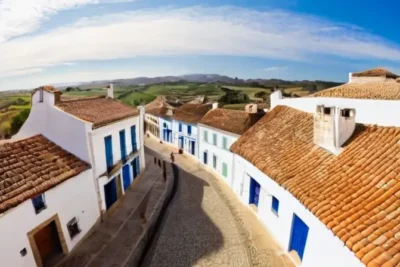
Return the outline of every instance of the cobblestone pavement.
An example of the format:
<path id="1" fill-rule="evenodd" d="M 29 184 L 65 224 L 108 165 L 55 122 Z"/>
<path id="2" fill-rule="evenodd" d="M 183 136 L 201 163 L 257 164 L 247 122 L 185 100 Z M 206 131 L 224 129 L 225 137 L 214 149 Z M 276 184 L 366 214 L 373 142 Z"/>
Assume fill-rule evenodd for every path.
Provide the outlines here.
<path id="1" fill-rule="evenodd" d="M 58 266 L 63 267 L 77 267 L 88 266 L 92 267 L 111 266 L 115 267 L 124 265 L 128 259 L 145 226 L 140 219 L 140 208 L 145 202 L 145 215 L 148 219 L 154 207 L 157 203 L 165 188 L 165 184 L 162 178 L 162 174 L 161 170 L 153 161 L 154 156 L 146 152 L 146 171 L 138 178 L 116 206 L 112 208 L 103 222 L 97 225 L 83 242 L 77 246 Z M 147 201 L 143 202 L 146 196 Z M 150 189 L 150 194 L 146 195 Z"/>
<path id="2" fill-rule="evenodd" d="M 250 209 L 242 205 L 228 185 L 207 170 L 189 155 L 181 155 L 175 154 L 175 162 L 180 167 L 178 172 L 179 178 L 178 189 L 176 195 L 164 216 L 161 228 L 147 256 L 143 266 L 186 266 L 261 266 L 265 267 L 294 266 L 280 247 L 258 220 Z M 150 148 L 168 157 L 170 153 L 177 150 L 166 144 L 161 144 L 152 138 L 147 138 L 146 145 Z"/>

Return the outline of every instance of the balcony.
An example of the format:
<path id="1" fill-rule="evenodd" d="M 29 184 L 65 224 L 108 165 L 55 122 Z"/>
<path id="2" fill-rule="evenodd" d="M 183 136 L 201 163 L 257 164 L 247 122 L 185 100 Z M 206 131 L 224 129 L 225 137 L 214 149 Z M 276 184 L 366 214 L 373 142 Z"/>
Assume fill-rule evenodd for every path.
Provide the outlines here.
<path id="1" fill-rule="evenodd" d="M 99 176 L 107 176 L 110 178 L 115 175 L 115 173 L 119 171 L 122 167 L 124 165 L 132 160 L 138 155 L 137 147 L 136 150 L 131 152 L 128 156 L 127 154 L 124 158 L 122 158 L 115 163 L 114 164 L 111 160 L 115 158 L 119 158 L 121 155 L 121 153 L 114 153 L 113 156 L 108 159 L 106 159 L 107 163 L 107 168 L 106 172 Z"/>

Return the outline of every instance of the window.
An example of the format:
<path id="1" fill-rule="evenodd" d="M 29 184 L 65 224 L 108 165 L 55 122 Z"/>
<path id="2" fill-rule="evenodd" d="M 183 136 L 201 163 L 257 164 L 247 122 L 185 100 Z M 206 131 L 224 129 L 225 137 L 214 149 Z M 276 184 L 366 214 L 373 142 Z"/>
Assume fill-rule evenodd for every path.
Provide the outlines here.
<path id="1" fill-rule="evenodd" d="M 329 107 L 324 107 L 324 114 L 326 115 L 330 115 L 331 113 L 331 108 Z"/>
<path id="2" fill-rule="evenodd" d="M 204 130 L 203 133 L 203 137 L 204 141 L 208 142 L 208 132 Z"/>
<path id="3" fill-rule="evenodd" d="M 213 143 L 216 147 L 217 145 L 217 135 L 215 132 L 213 135 Z"/>
<path id="4" fill-rule="evenodd" d="M 132 126 L 131 127 L 131 140 L 132 148 L 132 152 L 136 152 L 137 150 L 136 135 L 136 126 L 134 125 Z"/>
<path id="5" fill-rule="evenodd" d="M 260 193 L 260 189 L 261 189 L 260 185 L 255 179 L 251 178 L 250 183 L 250 197 L 249 204 L 254 204 L 257 208 L 258 206 Z"/>
<path id="6" fill-rule="evenodd" d="M 223 144 L 223 148 L 227 150 L 228 148 L 227 142 L 227 138 L 225 137 L 223 137 L 222 140 Z"/>
<path id="7" fill-rule="evenodd" d="M 213 168 L 216 169 L 217 167 L 217 159 L 216 155 L 213 155 Z"/>
<path id="8" fill-rule="evenodd" d="M 112 143 L 112 135 L 105 137 L 105 148 L 106 160 L 107 168 L 111 168 L 113 165 L 113 160 Z"/>
<path id="9" fill-rule="evenodd" d="M 179 132 L 182 132 L 182 123 L 179 123 Z"/>
<path id="10" fill-rule="evenodd" d="M 77 222 L 76 217 L 72 218 L 67 224 L 67 228 L 71 239 L 77 235 L 81 232 L 81 229 L 79 228 L 78 221 Z"/>
<path id="11" fill-rule="evenodd" d="M 188 125 L 187 128 L 188 135 L 191 135 L 192 131 L 192 126 L 190 125 Z"/>
<path id="12" fill-rule="evenodd" d="M 33 198 L 32 197 L 32 201 L 36 214 L 40 213 L 43 210 L 47 208 L 45 201 L 45 197 L 44 194 L 42 194 L 37 196 Z"/>
<path id="13" fill-rule="evenodd" d="M 126 154 L 126 145 L 125 130 L 121 130 L 119 133 L 120 141 L 121 158 L 121 160 L 125 160 L 127 155 Z"/>
<path id="14" fill-rule="evenodd" d="M 208 159 L 208 155 L 207 151 L 204 151 L 203 154 L 203 160 L 204 164 L 207 164 Z"/>
<path id="15" fill-rule="evenodd" d="M 273 196 L 272 197 L 272 211 L 277 214 L 278 214 L 279 206 L 279 200 Z"/>
<path id="16" fill-rule="evenodd" d="M 229 176 L 228 175 L 228 170 L 227 165 L 228 164 L 224 163 L 222 165 L 222 175 L 225 177 Z"/>

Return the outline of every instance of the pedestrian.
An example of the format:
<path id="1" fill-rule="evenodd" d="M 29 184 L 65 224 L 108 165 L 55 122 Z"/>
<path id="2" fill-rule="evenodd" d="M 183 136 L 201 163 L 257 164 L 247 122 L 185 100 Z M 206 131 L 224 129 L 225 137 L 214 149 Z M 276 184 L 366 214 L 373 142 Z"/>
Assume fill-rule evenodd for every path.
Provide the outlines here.
<path id="1" fill-rule="evenodd" d="M 171 152 L 170 157 L 171 157 L 171 161 L 174 162 L 174 156 L 173 152 Z"/>

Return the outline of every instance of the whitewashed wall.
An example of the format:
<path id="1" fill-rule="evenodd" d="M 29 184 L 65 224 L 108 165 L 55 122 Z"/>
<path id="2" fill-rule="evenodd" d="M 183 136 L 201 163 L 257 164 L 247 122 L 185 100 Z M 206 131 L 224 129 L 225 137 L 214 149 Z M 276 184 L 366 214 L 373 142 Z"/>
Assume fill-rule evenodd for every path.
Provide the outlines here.
<path id="1" fill-rule="evenodd" d="M 159 139 L 162 140 L 163 140 L 163 135 L 164 123 L 166 124 L 167 128 L 173 131 L 173 122 L 172 119 L 170 120 L 165 119 L 160 117 L 159 120 L 159 124 L 160 134 Z M 173 132 L 172 133 L 172 143 L 173 141 Z"/>
<path id="2" fill-rule="evenodd" d="M 179 136 L 183 136 L 186 143 L 189 140 L 195 140 L 196 144 L 195 145 L 195 157 L 198 157 L 199 154 L 198 149 L 199 140 L 198 139 L 198 128 L 196 124 L 189 124 L 184 122 L 173 120 L 173 144 L 177 147 L 179 147 Z M 191 130 L 191 135 L 188 134 L 188 125 L 191 125 L 192 129 Z M 191 155 L 189 150 L 188 149 L 188 145 L 186 145 L 186 152 L 190 155 Z M 179 124 L 182 124 L 182 132 L 179 132 Z"/>
<path id="3" fill-rule="evenodd" d="M 335 267 L 340 266 L 353 267 L 364 266 L 354 254 L 344 244 L 338 237 L 334 236 L 332 232 L 316 217 L 308 210 L 290 193 L 280 186 L 250 163 L 241 157 L 235 154 L 234 157 L 234 164 L 235 168 L 234 175 L 233 188 L 243 203 L 249 205 L 249 195 L 250 177 L 256 180 L 261 186 L 261 191 L 258 208 L 258 215 L 263 223 L 270 231 L 285 250 L 288 250 L 290 238 L 293 214 L 296 214 L 309 227 L 309 231 L 302 262 L 302 266 L 306 267 L 329 266 Z M 272 210 L 272 196 L 276 197 L 279 201 L 279 211 L 277 216 Z"/>
<path id="4" fill-rule="evenodd" d="M 203 154 L 206 150 L 208 156 L 207 165 L 210 169 L 214 170 L 220 177 L 232 187 L 233 187 L 233 153 L 229 152 L 229 147 L 240 137 L 238 135 L 214 128 L 201 124 L 199 124 L 199 134 L 198 138 L 199 144 L 199 150 L 198 159 L 204 164 Z M 222 174 L 222 166 L 223 162 L 227 164 L 228 173 L 228 177 L 224 177 Z M 215 170 L 213 167 L 213 155 L 217 155 L 217 167 Z M 228 150 L 223 148 L 223 137 L 227 137 L 227 146 Z M 213 143 L 213 134 L 217 134 L 217 147 Z M 208 131 L 208 141 L 204 141 L 204 131 Z"/>
<path id="5" fill-rule="evenodd" d="M 93 150 L 93 155 L 94 159 L 92 165 L 94 172 L 94 176 L 98 177 L 107 171 L 106 157 L 105 148 L 105 144 L 104 137 L 111 135 L 112 137 L 113 159 L 114 164 L 118 163 L 121 159 L 120 142 L 119 132 L 122 130 L 125 130 L 126 145 L 126 151 L 128 156 L 132 151 L 131 132 L 130 127 L 136 124 L 136 134 L 137 150 L 140 151 L 143 149 L 143 140 L 140 140 L 140 135 L 139 116 L 131 118 L 117 122 L 94 130 L 90 133 L 92 142 Z M 141 169 L 144 168 L 145 161 L 142 155 L 140 159 Z"/>
<path id="6" fill-rule="evenodd" d="M 48 207 L 36 215 L 31 199 L 26 201 L 14 208 L 0 215 L 0 227 L 2 235 L 0 242 L 0 250 L 1 266 L 24 266 L 28 267 L 36 265 L 28 238 L 27 233 L 57 213 L 60 220 L 63 232 L 69 251 L 80 241 L 95 223 L 100 216 L 97 203 L 97 197 L 94 188 L 94 184 L 91 178 L 91 170 L 88 170 L 72 178 L 45 192 L 45 200 Z M 71 240 L 66 224 L 74 217 L 77 218 L 81 232 Z M 27 251 L 27 255 L 23 257 L 19 253 L 25 247 Z"/>
<path id="7" fill-rule="evenodd" d="M 357 123 L 370 124 L 374 124 L 384 126 L 400 126 L 400 116 L 393 116 L 393 114 L 400 114 L 400 100 L 380 100 L 358 99 L 334 98 L 319 97 L 291 98 L 286 98 L 280 99 L 275 96 L 279 93 L 277 91 L 271 95 L 271 109 L 278 105 L 285 105 L 309 113 L 315 113 L 317 105 L 334 106 L 340 108 L 352 108 L 356 109 L 356 116 L 355 118 Z"/>
<path id="8" fill-rule="evenodd" d="M 69 114 L 62 111 L 54 106 L 54 94 L 43 91 L 44 97 L 43 103 L 39 103 L 39 90 L 32 96 L 32 106 L 30 114 L 28 118 L 19 131 L 13 138 L 23 138 L 38 134 L 41 134 L 67 151 L 75 155 L 84 161 L 90 162 L 88 147 L 87 132 L 91 127 L 91 123 L 85 122 L 76 118 Z"/>

